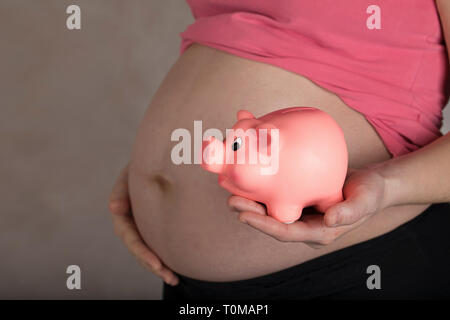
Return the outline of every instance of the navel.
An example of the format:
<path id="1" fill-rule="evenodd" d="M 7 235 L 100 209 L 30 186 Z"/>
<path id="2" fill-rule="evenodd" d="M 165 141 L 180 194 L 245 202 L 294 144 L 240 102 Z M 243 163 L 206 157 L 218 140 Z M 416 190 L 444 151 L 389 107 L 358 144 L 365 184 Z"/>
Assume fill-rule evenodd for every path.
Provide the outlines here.
<path id="1" fill-rule="evenodd" d="M 166 177 L 161 174 L 155 174 L 150 177 L 150 182 L 155 183 L 160 189 L 164 194 L 170 193 L 172 189 L 172 184 Z"/>

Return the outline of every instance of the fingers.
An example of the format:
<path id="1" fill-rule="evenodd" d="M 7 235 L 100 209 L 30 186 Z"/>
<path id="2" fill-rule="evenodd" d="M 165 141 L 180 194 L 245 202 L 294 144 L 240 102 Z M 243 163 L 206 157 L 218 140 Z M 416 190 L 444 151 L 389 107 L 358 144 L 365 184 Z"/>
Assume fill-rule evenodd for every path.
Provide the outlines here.
<path id="1" fill-rule="evenodd" d="M 129 198 L 128 187 L 128 164 L 121 172 L 117 179 L 115 184 L 110 195 L 109 202 L 109 208 L 110 212 L 114 214 L 121 215 L 129 214 L 131 209 Z"/>
<path id="2" fill-rule="evenodd" d="M 280 241 L 292 241 L 292 239 L 289 239 L 288 232 L 288 225 L 282 223 L 267 215 L 261 215 L 261 214 L 249 211 L 244 211 L 239 214 L 238 220 L 249 225 L 256 229 L 273 237 Z"/>
<path id="3" fill-rule="evenodd" d="M 333 238 L 339 230 L 334 230 L 331 228 L 327 228 L 323 223 L 323 216 L 317 214 L 305 216 L 304 221 L 298 221 L 291 224 L 285 224 L 267 215 L 263 216 L 252 212 L 242 212 L 239 216 L 239 220 L 271 236 L 280 241 L 287 242 L 295 241 L 296 242 L 314 242 L 327 244 L 333 240 Z"/>
<path id="4" fill-rule="evenodd" d="M 178 282 L 178 277 L 161 262 L 161 261 L 145 244 L 139 233 L 131 216 L 127 215 L 113 215 L 113 221 L 116 233 L 123 241 L 128 249 L 142 265 L 155 274 L 163 279 L 167 283 L 171 285 L 176 285 Z"/>
<path id="5" fill-rule="evenodd" d="M 234 209 L 239 212 L 245 211 L 249 211 L 257 213 L 261 215 L 266 215 L 266 208 L 262 205 L 261 204 L 251 200 L 238 196 L 232 195 L 228 200 L 228 205 L 233 209 Z"/>
<path id="6" fill-rule="evenodd" d="M 323 216 L 320 214 L 305 215 L 302 220 L 289 224 L 282 223 L 267 215 L 264 216 L 256 213 L 247 211 L 239 213 L 239 220 L 260 231 L 282 242 L 302 242 L 314 248 L 318 248 L 332 243 L 338 238 L 357 226 L 355 225 L 332 228 L 328 227 L 324 224 Z"/>
<path id="7" fill-rule="evenodd" d="M 324 222 L 323 215 L 315 214 L 306 216 L 300 221 L 290 224 L 285 224 L 267 215 L 266 207 L 254 201 L 238 196 L 233 195 L 228 200 L 228 205 L 239 212 L 238 218 L 241 222 L 245 223 L 258 230 L 280 241 L 287 242 L 293 241 L 298 242 L 304 242 L 308 244 L 314 244 L 325 245 L 330 243 L 346 231 L 345 230 L 336 228 L 329 228 Z"/>

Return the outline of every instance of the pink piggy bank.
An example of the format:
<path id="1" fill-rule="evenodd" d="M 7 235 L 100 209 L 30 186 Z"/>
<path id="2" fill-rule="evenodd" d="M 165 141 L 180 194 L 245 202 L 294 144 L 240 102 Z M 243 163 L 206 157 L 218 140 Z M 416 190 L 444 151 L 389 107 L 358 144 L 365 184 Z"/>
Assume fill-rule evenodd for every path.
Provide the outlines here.
<path id="1" fill-rule="evenodd" d="M 346 177 L 348 162 L 347 146 L 341 128 L 328 114 L 318 109 L 309 107 L 293 107 L 275 111 L 256 119 L 250 112 L 242 110 L 237 113 L 237 121 L 232 130 L 228 130 L 224 142 L 212 137 L 203 142 L 202 151 L 203 156 L 202 167 L 207 170 L 218 174 L 219 184 L 231 193 L 266 204 L 268 214 L 282 223 L 292 223 L 300 218 L 303 208 L 314 205 L 318 211 L 325 212 L 327 208 L 343 200 L 342 189 Z"/>

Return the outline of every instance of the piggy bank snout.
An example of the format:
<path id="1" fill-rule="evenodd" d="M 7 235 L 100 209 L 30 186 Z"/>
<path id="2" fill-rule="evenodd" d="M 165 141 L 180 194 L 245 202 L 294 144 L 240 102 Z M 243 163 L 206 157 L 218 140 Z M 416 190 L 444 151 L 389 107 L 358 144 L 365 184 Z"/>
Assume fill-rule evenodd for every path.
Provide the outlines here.
<path id="1" fill-rule="evenodd" d="M 223 170 L 225 156 L 224 143 L 218 140 L 213 137 L 211 137 L 209 141 L 203 141 L 202 146 L 202 166 L 205 170 L 216 173 L 221 173 Z"/>

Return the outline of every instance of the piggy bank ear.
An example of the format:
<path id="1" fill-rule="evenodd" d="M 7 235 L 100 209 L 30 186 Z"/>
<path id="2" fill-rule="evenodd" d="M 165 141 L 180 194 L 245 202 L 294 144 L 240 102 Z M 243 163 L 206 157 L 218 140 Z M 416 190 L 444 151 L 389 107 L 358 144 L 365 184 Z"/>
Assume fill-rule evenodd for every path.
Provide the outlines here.
<path id="1" fill-rule="evenodd" d="M 246 119 L 255 119 L 254 115 L 250 112 L 246 110 L 239 110 L 237 113 L 237 119 L 238 121 Z"/>
<path id="2" fill-rule="evenodd" d="M 271 152 L 267 149 L 270 149 L 274 147 L 279 148 L 279 132 L 278 128 L 274 125 L 270 123 L 263 123 L 257 126 L 256 125 L 256 129 L 258 140 L 258 145 L 260 152 L 268 154 Z"/>

